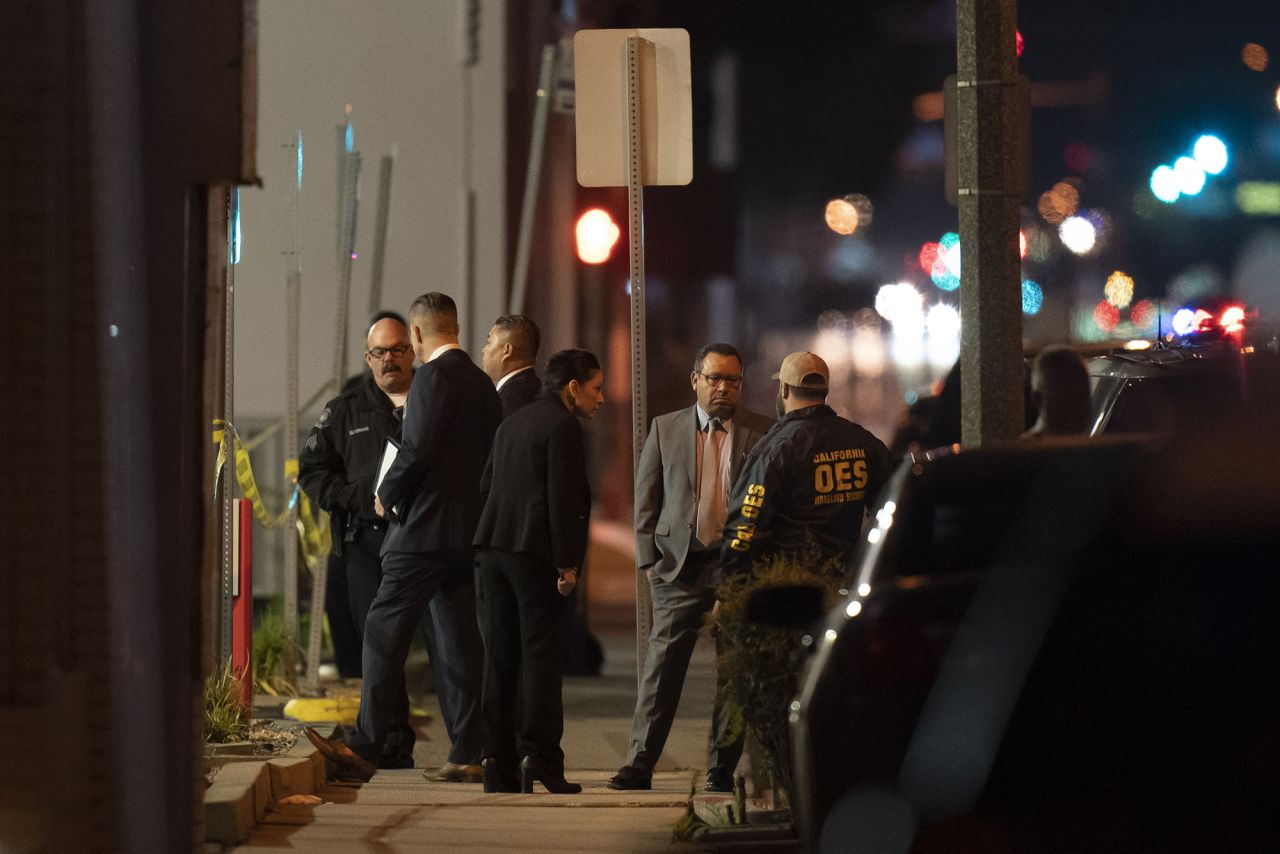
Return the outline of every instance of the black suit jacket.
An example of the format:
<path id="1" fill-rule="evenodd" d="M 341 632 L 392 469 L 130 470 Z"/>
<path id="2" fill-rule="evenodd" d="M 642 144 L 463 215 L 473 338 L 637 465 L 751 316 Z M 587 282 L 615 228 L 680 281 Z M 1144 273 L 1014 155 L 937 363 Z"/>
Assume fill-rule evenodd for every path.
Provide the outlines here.
<path id="1" fill-rule="evenodd" d="M 582 567 L 586 549 L 591 496 L 587 477 L 582 425 L 555 393 L 545 392 L 537 400 L 512 414 L 499 428 L 480 489 L 486 500 L 473 544 L 541 558 L 557 568 Z"/>
<path id="2" fill-rule="evenodd" d="M 512 413 L 537 399 L 542 392 L 542 382 L 532 367 L 511 377 L 498 392 L 502 405 L 503 419 L 509 417 Z"/>
<path id="3" fill-rule="evenodd" d="M 399 451 L 377 493 L 391 520 L 382 552 L 425 552 L 469 549 L 481 508 L 480 481 L 501 416 L 501 405 L 491 380 L 462 350 L 454 348 L 416 369 L 405 407 Z"/>

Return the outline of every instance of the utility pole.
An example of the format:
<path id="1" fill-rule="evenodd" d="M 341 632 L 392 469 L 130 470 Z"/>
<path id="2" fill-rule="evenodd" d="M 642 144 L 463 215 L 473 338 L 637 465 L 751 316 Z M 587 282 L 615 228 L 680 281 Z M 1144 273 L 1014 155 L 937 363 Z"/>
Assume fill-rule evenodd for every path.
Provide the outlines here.
<path id="1" fill-rule="evenodd" d="M 1024 156 L 1026 117 L 1016 64 L 1016 0 L 957 0 L 957 108 L 958 198 L 961 254 L 961 339 L 962 443 L 970 447 L 1019 436 L 1023 426 L 1021 275 L 1018 243 L 1021 165 L 1019 158 Z"/>

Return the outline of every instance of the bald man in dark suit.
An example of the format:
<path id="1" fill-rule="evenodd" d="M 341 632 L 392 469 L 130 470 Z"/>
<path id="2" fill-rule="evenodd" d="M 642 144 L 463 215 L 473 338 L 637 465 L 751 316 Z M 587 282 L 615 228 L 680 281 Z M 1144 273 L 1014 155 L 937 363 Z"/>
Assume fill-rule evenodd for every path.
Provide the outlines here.
<path id="1" fill-rule="evenodd" d="M 542 392 L 542 382 L 537 376 L 534 366 L 540 344 L 540 330 L 532 319 L 522 315 L 503 315 L 496 319 L 488 334 L 482 353 L 482 366 L 494 383 L 502 403 L 504 419 L 520 408 L 534 401 Z"/>
<path id="2" fill-rule="evenodd" d="M 431 609 L 439 661 L 432 664 L 440 684 L 444 722 L 452 743 L 449 759 L 432 779 L 480 782 L 483 739 L 479 702 L 482 661 L 475 602 L 472 540 L 481 510 L 480 481 L 503 412 L 493 384 L 458 345 L 457 307 L 449 296 L 432 292 L 417 298 L 410 312 L 411 343 L 422 364 L 414 375 L 405 409 L 399 452 L 378 488 L 374 508 L 390 520 L 382 551 L 382 582 L 366 619 L 363 659 L 364 679 L 357 728 L 342 741 L 322 738 L 309 727 L 306 734 L 316 747 L 346 770 L 368 780 L 390 732 L 402 737 L 401 751 L 413 748 L 403 673 L 412 634 L 426 607 Z"/>

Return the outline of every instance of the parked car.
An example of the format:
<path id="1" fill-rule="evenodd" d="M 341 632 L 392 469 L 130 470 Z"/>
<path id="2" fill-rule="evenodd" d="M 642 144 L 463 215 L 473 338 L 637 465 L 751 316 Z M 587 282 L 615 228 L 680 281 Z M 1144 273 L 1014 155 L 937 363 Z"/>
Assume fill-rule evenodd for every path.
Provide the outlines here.
<path id="1" fill-rule="evenodd" d="M 1212 428 L 1214 420 L 1255 407 L 1280 391 L 1280 345 L 1274 330 L 1258 329 L 1235 336 L 1216 335 L 1207 339 L 1190 334 L 1174 345 L 1134 351 L 1121 350 L 1089 360 L 1093 421 L 1091 435 L 1121 432 L 1174 432 L 1179 430 Z"/>
<path id="2" fill-rule="evenodd" d="M 894 475 L 846 597 L 813 632 L 813 648 L 791 716 L 796 784 L 794 811 L 806 852 L 991 852 L 1280 851 L 1280 685 L 1274 677 L 1280 654 L 1280 479 L 1276 457 L 1253 424 L 1238 431 L 1170 440 L 1122 439 L 1051 441 L 912 457 Z"/>

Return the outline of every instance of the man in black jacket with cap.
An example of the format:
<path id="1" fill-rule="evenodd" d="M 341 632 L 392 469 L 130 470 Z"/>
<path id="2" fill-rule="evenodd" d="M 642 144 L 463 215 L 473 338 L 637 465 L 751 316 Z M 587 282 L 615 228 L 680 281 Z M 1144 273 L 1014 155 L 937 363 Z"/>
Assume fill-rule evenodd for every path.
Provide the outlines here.
<path id="1" fill-rule="evenodd" d="M 779 418 L 749 456 L 731 491 L 720 564 L 726 573 L 748 573 L 756 561 L 776 554 L 801 552 L 812 544 L 822 559 L 847 560 L 860 536 L 864 514 L 874 503 L 890 474 L 889 452 L 883 442 L 861 426 L 842 418 L 825 402 L 829 388 L 829 368 L 818 355 L 802 351 L 788 354 L 775 378 L 779 380 L 777 407 Z"/>

